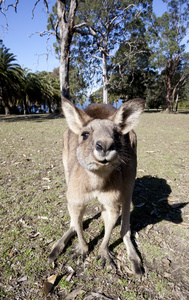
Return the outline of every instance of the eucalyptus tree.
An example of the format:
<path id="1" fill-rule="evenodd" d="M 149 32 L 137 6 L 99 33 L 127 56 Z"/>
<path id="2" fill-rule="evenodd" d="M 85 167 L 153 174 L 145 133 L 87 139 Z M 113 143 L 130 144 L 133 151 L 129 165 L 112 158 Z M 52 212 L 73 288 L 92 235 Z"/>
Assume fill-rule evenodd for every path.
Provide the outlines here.
<path id="1" fill-rule="evenodd" d="M 21 67 L 16 62 L 16 58 L 14 54 L 9 52 L 11 50 L 2 45 L 0 49 L 0 96 L 2 100 L 1 99 L 3 107 L 4 105 L 5 113 L 6 115 L 10 114 L 10 106 L 15 98 L 15 95 L 17 95 L 18 91 L 22 78 L 23 75 Z"/>
<path id="2" fill-rule="evenodd" d="M 85 70 L 87 74 L 95 73 L 90 66 L 100 67 L 103 81 L 103 95 L 104 103 L 107 103 L 108 99 L 107 93 L 109 81 L 108 74 L 108 65 L 111 56 L 115 51 L 116 47 L 124 40 L 128 39 L 133 28 L 131 24 L 139 18 L 148 16 L 152 9 L 152 0 L 134 1 L 132 2 L 128 0 L 121 1 L 115 0 L 92 1 L 86 0 L 80 1 L 79 4 L 75 0 L 67 1 L 68 2 L 57 0 L 57 5 L 54 6 L 53 11 L 49 18 L 48 29 L 54 29 L 56 32 L 57 40 L 60 46 L 60 76 L 62 96 L 66 96 L 69 97 L 69 66 L 70 56 L 73 57 L 72 54 L 77 52 L 77 60 L 79 59 L 84 61 L 88 60 L 89 64 L 89 70 Z"/>
<path id="3" fill-rule="evenodd" d="M 146 31 L 142 20 L 138 20 L 130 37 L 130 39 L 122 43 L 119 48 L 116 52 L 111 62 L 113 67 L 111 74 L 110 81 L 110 98 L 121 98 L 124 100 L 131 98 L 138 97 L 146 97 L 146 95 L 149 84 L 149 82 L 151 86 L 151 81 L 153 70 L 150 69 L 149 60 L 151 53 L 145 35 Z"/>
<path id="4" fill-rule="evenodd" d="M 108 103 L 108 88 L 110 85 L 110 79 L 113 68 L 111 63 L 111 59 L 114 55 L 120 44 L 128 42 L 129 45 L 131 45 L 130 39 L 134 31 L 137 30 L 137 26 L 141 26 L 140 20 L 146 20 L 150 16 L 152 9 L 152 1 L 133 1 L 125 0 L 121 1 L 117 0 L 110 0 L 96 1 L 84 0 L 80 7 L 81 18 L 86 26 L 79 30 L 82 37 L 78 39 L 79 51 L 85 56 L 83 57 L 93 61 L 96 67 L 96 63 L 99 68 L 100 66 L 103 83 L 103 102 Z M 132 40 L 133 45 L 137 43 L 137 38 Z"/>
<path id="5" fill-rule="evenodd" d="M 163 0 L 167 5 L 167 10 L 161 17 L 157 18 L 154 24 L 152 31 L 152 41 L 153 51 L 152 60 L 154 65 L 161 70 L 165 69 L 166 77 L 166 97 L 165 101 L 167 110 L 170 111 L 174 100 L 174 97 L 179 88 L 185 80 L 185 75 L 173 84 L 174 79 L 174 75 L 182 59 L 185 52 L 185 47 L 184 40 L 187 36 L 189 28 L 189 4 L 188 0 Z"/>

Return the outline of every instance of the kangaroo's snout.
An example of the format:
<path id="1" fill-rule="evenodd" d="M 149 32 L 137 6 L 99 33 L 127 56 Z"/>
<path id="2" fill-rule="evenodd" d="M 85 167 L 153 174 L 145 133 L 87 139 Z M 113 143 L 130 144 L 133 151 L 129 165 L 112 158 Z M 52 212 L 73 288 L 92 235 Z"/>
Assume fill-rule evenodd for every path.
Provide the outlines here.
<path id="1" fill-rule="evenodd" d="M 113 140 L 110 136 L 105 138 L 102 137 L 98 139 L 95 145 L 94 152 L 94 156 L 97 161 L 101 164 L 106 165 L 114 161 L 118 158 L 118 154 L 116 150 L 114 139 Z"/>
<path id="2" fill-rule="evenodd" d="M 96 150 L 100 152 L 102 156 L 103 155 L 106 155 L 111 151 L 115 150 L 115 146 L 114 141 L 104 141 L 98 140 L 96 143 Z"/>

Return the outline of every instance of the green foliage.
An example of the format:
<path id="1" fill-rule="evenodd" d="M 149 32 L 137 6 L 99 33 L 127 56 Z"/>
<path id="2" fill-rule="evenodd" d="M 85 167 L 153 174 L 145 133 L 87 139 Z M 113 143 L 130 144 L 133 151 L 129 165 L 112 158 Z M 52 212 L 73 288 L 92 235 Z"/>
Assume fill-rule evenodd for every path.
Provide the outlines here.
<path id="1" fill-rule="evenodd" d="M 103 91 L 102 86 L 101 88 L 94 92 L 90 95 L 90 102 L 93 103 L 102 103 L 103 101 Z"/>
<path id="2" fill-rule="evenodd" d="M 156 19 L 154 15 L 151 22 L 145 25 L 142 18 L 133 23 L 133 31 L 130 39 L 121 44 L 112 61 L 114 68 L 111 76 L 110 85 L 110 98 L 112 102 L 116 98 L 126 99 L 136 97 L 142 97 L 146 98 L 147 106 L 151 108 L 157 108 L 161 106 L 166 109 L 166 101 L 170 102 L 172 108 L 176 97 L 179 97 L 179 101 L 187 101 L 187 89 L 186 89 L 188 78 L 187 63 L 188 65 L 187 55 L 184 51 L 183 39 L 186 35 L 187 29 L 189 25 L 188 18 L 189 14 L 187 8 L 189 4 L 185 1 L 166 1 L 169 9 L 160 17 Z"/>
<path id="3" fill-rule="evenodd" d="M 5 113 L 8 114 L 10 113 L 10 104 L 14 104 L 15 95 L 17 95 L 17 89 L 19 84 L 22 77 L 22 71 L 20 66 L 16 63 L 16 59 L 13 53 L 10 53 L 10 49 L 6 48 L 3 44 L 0 49 L 0 94 L 2 99 L 2 103 L 5 109 Z"/>
<path id="4" fill-rule="evenodd" d="M 142 22 L 139 22 L 140 26 L 136 30 L 134 34 L 132 34 L 131 39 L 126 42 L 122 43 L 119 48 L 112 60 L 113 68 L 112 75 L 110 81 L 110 91 L 111 99 L 114 100 L 116 96 L 116 98 L 126 99 L 130 99 L 136 97 L 146 97 L 147 91 L 150 87 L 151 77 L 154 76 L 154 72 L 151 70 L 149 64 L 150 50 L 146 41 L 145 36 L 145 32 L 142 32 L 144 28 L 144 23 L 142 26 Z"/>
<path id="5" fill-rule="evenodd" d="M 174 101 L 175 95 L 180 93 L 179 89 L 185 81 L 185 76 L 175 81 L 177 71 L 182 61 L 185 50 L 185 45 L 183 41 L 187 34 L 189 27 L 189 2 L 186 0 L 179 0 L 175 1 L 167 0 L 163 0 L 167 5 L 167 11 L 160 17 L 156 18 L 149 31 L 151 35 L 151 44 L 153 52 L 151 56 L 151 65 L 157 68 L 162 71 L 165 70 L 165 81 L 166 95 L 164 99 L 164 103 L 166 103 L 167 109 L 170 111 Z"/>
<path id="6" fill-rule="evenodd" d="M 25 113 L 30 112 L 30 107 L 32 104 L 39 105 L 43 104 L 44 105 L 48 104 L 49 109 L 50 113 L 52 104 L 55 107 L 60 106 L 60 97 L 59 78 L 52 73 L 45 72 L 33 73 L 26 69 L 22 69 L 19 64 L 16 63 L 16 57 L 1 43 L 2 45 L 0 49 L 0 98 L 1 112 L 3 112 L 3 107 L 6 114 L 13 113 L 18 113 L 17 105 L 19 105 L 24 112 Z"/>
<path id="7" fill-rule="evenodd" d="M 30 113 L 31 106 L 34 105 L 38 107 L 41 113 L 40 106 L 43 105 L 47 105 L 50 113 L 54 109 L 61 107 L 60 83 L 59 76 L 59 68 L 53 70 L 53 72 L 45 72 L 45 71 L 34 73 L 26 68 L 22 69 L 16 62 L 16 57 L 4 46 L 2 41 L 0 51 L 0 110 L 3 114 L 6 110 L 6 114 L 13 113 L 19 113 L 17 106 L 20 106 L 23 113 Z M 83 95 L 87 86 L 84 77 L 84 70 L 81 69 L 78 62 L 78 65 L 71 64 L 70 69 L 70 90 L 73 101 L 84 101 Z"/>
<path id="8" fill-rule="evenodd" d="M 105 56 L 108 74 L 107 81 L 111 75 L 113 67 L 111 58 L 114 56 L 115 51 L 119 45 L 125 41 L 128 41 L 137 27 L 141 27 L 139 23 L 141 19 L 147 18 L 147 16 L 150 12 L 152 8 L 152 1 L 136 1 L 132 3 L 126 0 L 121 2 L 113 0 L 98 2 L 93 2 L 86 0 L 79 7 L 81 14 L 81 20 L 88 25 L 80 32 L 82 33 L 81 37 L 75 36 L 75 44 L 79 51 L 79 55 L 82 55 L 84 60 L 88 60 L 90 62 L 90 66 L 98 79 L 102 78 L 102 68 L 105 68 L 105 66 L 102 67 L 102 58 L 104 54 Z M 136 14 L 140 10 L 140 17 Z M 104 73 L 103 77 L 106 76 Z"/>
<path id="9" fill-rule="evenodd" d="M 79 1 L 77 10 L 74 21 L 75 25 L 71 48 L 71 60 L 73 65 L 77 68 L 78 64 L 83 69 L 87 70 L 83 76 L 84 80 L 90 84 L 94 76 L 97 81 L 102 79 L 102 68 L 104 85 L 107 85 L 112 71 L 112 62 L 111 58 L 120 43 L 129 40 L 132 35 L 134 40 L 136 28 L 140 28 L 140 32 L 145 31 L 144 25 L 142 26 L 151 14 L 152 8 L 152 1 L 150 0 L 136 1 L 132 3 L 128 0 L 120 1 L 115 0 L 101 1 Z M 55 46 L 56 53 L 59 53 L 59 45 L 60 41 L 59 32 L 56 27 L 57 21 L 57 4 L 53 8 L 48 21 L 48 29 L 52 30 L 56 30 L 57 39 L 57 43 Z M 66 10 L 68 14 L 70 1 L 63 3 L 67 5 Z M 68 16 L 66 13 L 65 18 L 66 23 Z"/>
<path id="10" fill-rule="evenodd" d="M 183 39 L 186 37 L 189 26 L 189 4 L 187 0 L 178 0 L 176 1 L 164 0 L 168 7 L 167 11 L 162 16 L 157 18 L 154 25 L 155 26 L 156 34 L 153 38 L 154 40 L 154 54 L 155 62 L 159 68 L 164 67 L 167 63 L 168 59 L 171 58 L 175 59 L 179 55 L 183 53 L 185 49 L 185 45 L 183 43 Z"/>

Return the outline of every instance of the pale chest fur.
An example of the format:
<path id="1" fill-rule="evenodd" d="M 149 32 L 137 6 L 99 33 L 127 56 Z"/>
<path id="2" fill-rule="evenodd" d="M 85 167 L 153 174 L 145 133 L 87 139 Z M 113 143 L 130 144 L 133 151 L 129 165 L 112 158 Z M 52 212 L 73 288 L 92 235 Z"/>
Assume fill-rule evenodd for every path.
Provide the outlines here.
<path id="1" fill-rule="evenodd" d="M 97 175 L 92 172 L 87 171 L 82 169 L 82 167 L 78 165 L 75 165 L 70 175 L 68 185 L 67 193 L 67 197 L 76 203 L 76 202 L 86 204 L 93 201 L 97 198 L 101 204 L 105 204 L 114 205 L 114 203 L 121 203 L 122 196 L 123 190 L 123 185 L 122 174 L 119 170 L 115 170 L 110 174 L 106 177 L 98 175 Z"/>

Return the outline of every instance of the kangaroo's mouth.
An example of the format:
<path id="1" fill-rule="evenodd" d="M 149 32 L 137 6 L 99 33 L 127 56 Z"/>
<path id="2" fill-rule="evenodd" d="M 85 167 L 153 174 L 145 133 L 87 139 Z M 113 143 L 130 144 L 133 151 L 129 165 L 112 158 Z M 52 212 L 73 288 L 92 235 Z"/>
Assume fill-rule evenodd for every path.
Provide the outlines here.
<path id="1" fill-rule="evenodd" d="M 104 165 L 105 165 L 109 163 L 109 161 L 105 159 L 105 160 L 99 162 Z"/>

